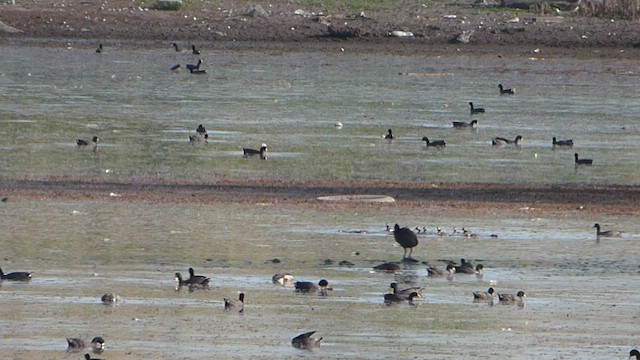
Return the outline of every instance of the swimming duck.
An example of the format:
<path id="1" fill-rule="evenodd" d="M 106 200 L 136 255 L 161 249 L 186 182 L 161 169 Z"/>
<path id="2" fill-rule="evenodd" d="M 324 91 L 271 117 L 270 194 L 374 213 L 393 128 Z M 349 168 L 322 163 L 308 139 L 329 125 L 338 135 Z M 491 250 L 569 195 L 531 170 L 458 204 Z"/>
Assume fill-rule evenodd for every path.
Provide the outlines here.
<path id="1" fill-rule="evenodd" d="M 476 120 L 472 120 L 471 122 L 467 123 L 468 122 L 464 122 L 456 121 L 452 122 L 454 128 L 467 128 L 476 126 L 478 123 L 478 121 Z"/>
<path id="2" fill-rule="evenodd" d="M 100 43 L 97 49 L 96 48 L 96 53 L 101 53 L 103 50 L 103 45 L 101 44 Z"/>
<path id="3" fill-rule="evenodd" d="M 120 301 L 121 301 L 121 297 L 118 295 L 114 293 L 106 293 L 101 297 L 101 301 L 106 305 L 114 305 Z"/>
<path id="4" fill-rule="evenodd" d="M 399 303 L 406 301 L 408 301 L 411 303 L 415 300 L 419 299 L 420 295 L 416 292 L 413 292 L 408 295 L 402 295 L 391 293 L 384 294 L 384 301 L 386 304 Z"/>
<path id="5" fill-rule="evenodd" d="M 629 358 L 635 358 L 636 360 L 640 360 L 640 351 L 637 350 L 637 349 L 633 349 L 630 351 Z"/>
<path id="6" fill-rule="evenodd" d="M 517 135 L 514 140 L 510 140 L 505 138 L 500 137 L 496 137 L 492 139 L 492 145 L 496 146 L 507 145 L 511 144 L 518 145 L 523 139 L 522 135 Z"/>
<path id="7" fill-rule="evenodd" d="M 388 129 L 388 131 L 386 135 L 384 135 L 384 138 L 389 140 L 393 140 L 394 138 L 394 136 L 392 132 L 392 129 Z"/>
<path id="8" fill-rule="evenodd" d="M 6 274 L 5 275 L 0 267 L 0 280 L 17 281 L 21 281 L 26 282 L 31 280 L 32 278 L 32 274 L 28 272 L 13 272 Z"/>
<path id="9" fill-rule="evenodd" d="M 507 88 L 503 88 L 503 86 L 504 85 L 500 84 L 498 85 L 499 89 L 501 95 L 512 95 L 516 92 L 515 91 L 514 89 Z"/>
<path id="10" fill-rule="evenodd" d="M 195 144 L 208 144 L 208 134 L 204 134 L 203 136 L 198 134 L 194 134 L 196 135 L 189 135 L 189 139 L 190 143 Z"/>
<path id="11" fill-rule="evenodd" d="M 472 115 L 476 114 L 485 113 L 485 109 L 483 108 L 474 108 L 473 102 L 469 102 L 470 108 L 470 112 Z"/>
<path id="12" fill-rule="evenodd" d="M 601 231 L 601 227 L 597 222 L 594 226 L 594 228 L 598 229 L 596 231 L 597 236 L 610 237 L 620 237 L 622 236 L 622 232 L 615 230 L 613 230 Z"/>
<path id="13" fill-rule="evenodd" d="M 474 267 L 466 266 L 457 266 L 455 267 L 455 271 L 456 273 L 465 274 L 476 274 L 476 275 L 485 273 L 484 272 L 484 268 L 482 264 L 478 264 L 474 269 Z"/>
<path id="14" fill-rule="evenodd" d="M 187 64 L 186 66 L 187 70 L 191 71 L 192 73 L 194 70 L 198 70 L 200 67 L 202 63 L 203 65 L 203 61 L 202 59 L 198 59 L 198 61 L 196 65 L 191 64 Z"/>
<path id="15" fill-rule="evenodd" d="M 398 288 L 398 284 L 396 282 L 392 282 L 389 287 L 393 289 L 393 294 L 403 297 L 408 300 L 413 293 L 415 293 L 420 296 L 421 296 L 424 289 L 423 287 L 412 287 L 401 289 Z"/>
<path id="16" fill-rule="evenodd" d="M 289 286 L 293 285 L 294 281 L 294 276 L 288 273 L 279 274 L 281 273 L 273 275 L 272 280 L 273 284 L 275 284 L 283 286 Z"/>
<path id="17" fill-rule="evenodd" d="M 518 291 L 518 293 L 514 295 L 515 294 L 498 294 L 498 298 L 501 303 L 517 303 L 515 302 L 522 303 L 523 301 L 526 296 L 524 291 Z"/>
<path id="18" fill-rule="evenodd" d="M 238 299 L 232 299 L 224 298 L 224 303 L 225 311 L 232 312 L 242 313 L 244 309 L 244 294 L 242 291 L 239 295 Z"/>
<path id="19" fill-rule="evenodd" d="M 200 275 L 195 275 L 194 269 L 190 267 L 188 271 L 189 271 L 190 277 L 187 281 L 189 282 L 189 284 L 204 286 L 208 286 L 209 284 L 210 278 Z"/>
<path id="20" fill-rule="evenodd" d="M 191 69 L 190 72 L 191 74 L 198 75 L 206 75 L 207 73 L 207 71 L 203 69 Z"/>
<path id="21" fill-rule="evenodd" d="M 71 352 L 80 350 L 85 348 L 85 343 L 82 339 L 76 338 L 67 338 L 68 346 L 67 351 Z M 94 337 L 91 342 L 91 347 L 94 353 L 100 353 L 104 350 L 105 346 L 105 340 L 101 337 Z"/>
<path id="22" fill-rule="evenodd" d="M 202 53 L 195 47 L 197 46 L 193 45 L 191 46 L 192 50 L 192 54 L 195 55 L 199 55 Z"/>
<path id="23" fill-rule="evenodd" d="M 456 271 L 456 267 L 452 264 L 448 264 L 444 270 L 443 269 L 439 269 L 435 267 L 431 267 L 431 266 L 427 268 L 428 276 L 429 277 L 450 277 L 454 275 Z"/>
<path id="24" fill-rule="evenodd" d="M 494 290 L 491 286 L 486 292 L 482 291 L 479 291 L 473 292 L 474 300 L 481 301 L 493 301 L 494 295 Z"/>
<path id="25" fill-rule="evenodd" d="M 304 333 L 297 336 L 292 339 L 291 343 L 294 348 L 307 350 L 311 350 L 319 348 L 322 338 L 316 339 L 311 337 L 317 331 L 309 331 L 311 332 Z"/>
<path id="26" fill-rule="evenodd" d="M 91 139 L 93 140 L 78 139 L 76 140 L 76 144 L 78 148 L 84 148 L 91 149 L 95 151 L 96 150 L 98 145 L 99 139 L 96 135 Z"/>
<path id="27" fill-rule="evenodd" d="M 418 239 L 416 234 L 410 229 L 406 227 L 401 228 L 397 223 L 394 226 L 394 232 L 393 232 L 396 242 L 402 246 L 404 250 L 403 259 L 411 258 L 412 251 L 413 247 L 418 246 Z M 409 255 L 407 258 L 407 249 L 409 249 Z"/>
<path id="28" fill-rule="evenodd" d="M 329 286 L 328 280 L 323 279 L 318 282 L 317 285 L 311 282 L 303 282 L 299 281 L 294 284 L 296 292 L 311 294 L 319 293 L 321 295 L 326 295 L 326 290 L 333 290 Z"/>
<path id="29" fill-rule="evenodd" d="M 396 273 L 401 272 L 402 270 L 401 266 L 396 263 L 388 262 L 373 267 L 374 270 L 379 271 L 385 272 Z"/>
<path id="30" fill-rule="evenodd" d="M 592 159 L 579 159 L 579 157 L 577 153 L 574 153 L 575 165 L 592 165 L 593 161 Z"/>
<path id="31" fill-rule="evenodd" d="M 247 148 L 243 148 L 243 155 L 246 157 L 254 156 L 258 156 L 259 154 L 260 159 L 266 160 L 265 159 L 267 158 L 266 154 L 268 150 L 267 145 L 263 143 L 260 149 L 258 150 Z"/>
<path id="32" fill-rule="evenodd" d="M 441 148 L 446 147 L 446 144 L 444 140 L 438 140 L 430 141 L 427 137 L 423 137 L 422 140 L 426 142 L 426 146 L 428 147 L 432 147 Z"/>
<path id="33" fill-rule="evenodd" d="M 572 148 L 573 146 L 573 140 L 570 139 L 566 140 L 557 140 L 556 137 L 553 137 L 552 140 L 552 144 L 554 148 L 557 147 L 565 147 Z"/>

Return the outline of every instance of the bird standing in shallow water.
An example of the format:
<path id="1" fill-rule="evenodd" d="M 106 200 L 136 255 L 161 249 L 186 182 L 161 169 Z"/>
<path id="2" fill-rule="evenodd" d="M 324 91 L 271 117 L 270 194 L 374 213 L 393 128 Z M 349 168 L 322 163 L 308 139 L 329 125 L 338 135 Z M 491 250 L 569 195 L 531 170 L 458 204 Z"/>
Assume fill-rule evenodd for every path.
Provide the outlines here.
<path id="1" fill-rule="evenodd" d="M 397 223 L 394 226 L 394 237 L 397 243 L 403 247 L 404 251 L 403 259 L 412 259 L 411 257 L 413 248 L 418 245 L 418 239 L 416 234 L 410 229 L 406 227 L 401 228 Z M 407 248 L 409 251 L 409 255 L 407 258 Z"/>
<path id="2" fill-rule="evenodd" d="M 596 231 L 597 236 L 610 237 L 621 237 L 622 235 L 621 231 L 613 230 L 601 231 L 601 227 L 597 222 L 594 226 L 594 228 L 598 229 Z"/>
<path id="3" fill-rule="evenodd" d="M 258 150 L 247 148 L 243 148 L 243 156 L 248 157 L 255 156 L 259 155 L 260 159 L 265 160 L 267 159 L 266 152 L 267 154 L 268 149 L 266 144 L 262 144 L 261 148 Z"/>
<path id="4" fill-rule="evenodd" d="M 14 272 L 6 274 L 5 275 L 0 267 L 0 280 L 17 281 L 24 281 L 22 282 L 30 281 L 32 277 L 32 274 L 28 272 Z"/>
<path id="5" fill-rule="evenodd" d="M 291 343 L 294 348 L 307 350 L 311 350 L 319 348 L 322 338 L 316 339 L 311 336 L 317 331 L 309 331 L 311 332 L 304 333 L 297 336 L 292 339 Z"/>

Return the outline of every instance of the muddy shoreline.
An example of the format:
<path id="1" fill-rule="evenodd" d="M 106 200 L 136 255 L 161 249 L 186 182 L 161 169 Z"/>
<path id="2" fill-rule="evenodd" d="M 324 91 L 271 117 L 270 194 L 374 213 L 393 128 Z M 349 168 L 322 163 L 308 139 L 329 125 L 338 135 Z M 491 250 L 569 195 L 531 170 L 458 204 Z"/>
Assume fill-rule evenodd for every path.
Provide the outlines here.
<path id="1" fill-rule="evenodd" d="M 242 180 L 224 180 L 210 184 L 170 183 L 96 182 L 85 182 L 73 180 L 1 180 L 0 185 L 0 195 L 10 201 L 17 199 L 30 200 L 119 201 L 132 202 L 141 201 L 160 204 L 166 203 L 209 204 L 224 203 L 285 204 L 311 206 L 351 206 L 438 207 L 455 211 L 471 212 L 529 210 L 542 211 L 546 213 L 567 213 L 631 215 L 640 214 L 636 204 L 640 203 L 640 188 L 636 186 L 569 186 L 505 184 L 380 182 L 376 181 L 356 182 L 324 181 L 296 182 L 276 180 L 262 180 L 250 183 Z M 391 195 L 396 201 L 390 204 L 368 203 L 355 201 L 345 202 L 325 202 L 317 200 L 318 196 L 347 195 Z"/>

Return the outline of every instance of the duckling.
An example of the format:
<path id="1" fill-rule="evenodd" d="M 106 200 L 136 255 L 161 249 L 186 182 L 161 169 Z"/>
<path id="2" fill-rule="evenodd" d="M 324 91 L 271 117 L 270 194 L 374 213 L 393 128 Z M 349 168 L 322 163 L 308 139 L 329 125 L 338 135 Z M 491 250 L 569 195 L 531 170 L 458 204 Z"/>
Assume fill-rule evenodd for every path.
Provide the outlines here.
<path id="1" fill-rule="evenodd" d="M 232 299 L 224 298 L 224 303 L 225 311 L 232 312 L 243 313 L 244 307 L 244 298 L 245 296 L 243 292 L 240 292 L 238 299 Z"/>
<path id="2" fill-rule="evenodd" d="M 469 102 L 470 108 L 470 114 L 472 115 L 476 114 L 485 113 L 485 109 L 483 108 L 474 108 L 473 102 Z"/>
<path id="3" fill-rule="evenodd" d="M 601 227 L 597 222 L 594 226 L 594 228 L 598 229 L 596 231 L 597 236 L 610 237 L 620 237 L 622 236 L 622 232 L 615 230 L 613 230 L 601 231 Z"/>
<path id="4" fill-rule="evenodd" d="M 501 95 L 511 95 L 515 94 L 515 89 L 507 88 L 503 88 L 503 86 L 504 85 L 500 84 L 497 86 L 499 87 L 499 91 Z"/>
<path id="5" fill-rule="evenodd" d="M 454 128 L 471 128 L 475 127 L 478 123 L 478 121 L 476 120 L 472 120 L 471 122 L 467 123 L 468 122 L 464 122 L 456 121 L 452 122 Z"/>
<path id="6" fill-rule="evenodd" d="M 316 339 L 311 336 L 317 331 L 309 331 L 311 332 L 304 333 L 297 336 L 292 339 L 291 343 L 294 348 L 306 350 L 311 350 L 319 348 L 322 338 Z"/>
<path id="7" fill-rule="evenodd" d="M 5 275 L 0 267 L 0 280 L 29 282 L 32 278 L 32 273 L 28 272 L 13 272 L 6 274 Z"/>

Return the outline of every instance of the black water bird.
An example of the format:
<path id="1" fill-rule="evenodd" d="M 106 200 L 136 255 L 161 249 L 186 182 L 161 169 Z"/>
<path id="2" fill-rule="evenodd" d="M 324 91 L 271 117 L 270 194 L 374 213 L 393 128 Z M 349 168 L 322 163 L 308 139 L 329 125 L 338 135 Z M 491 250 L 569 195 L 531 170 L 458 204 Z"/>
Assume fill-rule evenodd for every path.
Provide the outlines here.
<path id="1" fill-rule="evenodd" d="M 504 85 L 500 84 L 498 85 L 499 89 L 501 95 L 511 95 L 515 94 L 515 90 L 510 88 L 503 88 L 503 86 Z"/>
<path id="2" fill-rule="evenodd" d="M 200 55 L 201 53 L 196 47 L 195 45 L 192 45 L 192 54 L 195 55 Z"/>
<path id="3" fill-rule="evenodd" d="M 468 123 L 466 122 L 456 121 L 452 122 L 454 128 L 471 128 L 475 127 L 478 123 L 478 121 L 476 120 L 472 120 L 472 121 Z"/>
<path id="4" fill-rule="evenodd" d="M 192 64 L 187 64 L 186 67 L 189 71 L 193 72 L 193 70 L 199 70 L 201 65 L 204 63 L 202 59 L 198 59 L 198 61 L 196 65 Z"/>
<path id="5" fill-rule="evenodd" d="M 391 293 L 384 294 L 384 301 L 386 304 L 399 303 L 406 301 L 410 301 L 408 302 L 411 303 L 415 300 L 419 299 L 420 296 L 417 292 L 413 292 L 408 295 L 403 295 Z"/>
<path id="6" fill-rule="evenodd" d="M 426 136 L 422 138 L 423 139 L 421 140 L 426 142 L 426 146 L 429 147 L 441 148 L 446 147 L 446 142 L 443 140 L 438 140 L 430 141 Z"/>
<path id="7" fill-rule="evenodd" d="M 304 333 L 297 336 L 292 339 L 291 343 L 293 347 L 299 349 L 308 350 L 319 349 L 322 338 L 316 339 L 311 336 L 317 331 L 309 331 L 311 332 Z"/>
<path id="8" fill-rule="evenodd" d="M 394 138 L 394 136 L 392 132 L 392 129 L 388 129 L 388 131 L 386 135 L 384 135 L 384 138 L 389 140 L 393 140 Z"/>
<path id="9" fill-rule="evenodd" d="M 207 131 L 203 125 L 201 124 L 199 124 L 196 130 L 197 133 L 202 135 L 207 133 Z"/>
<path id="10" fill-rule="evenodd" d="M 574 153 L 574 159 L 575 165 L 586 165 L 588 166 L 592 165 L 593 161 L 592 159 L 579 159 L 579 157 L 578 153 Z"/>
<path id="11" fill-rule="evenodd" d="M 0 280 L 15 281 L 19 281 L 26 282 L 31 280 L 33 275 L 29 272 L 13 272 L 5 274 L 3 272 L 1 268 L 0 269 Z"/>
<path id="12" fill-rule="evenodd" d="M 418 239 L 416 234 L 410 229 L 406 227 L 400 228 L 399 224 L 395 224 L 393 233 L 396 241 L 399 244 L 403 247 L 404 251 L 403 259 L 411 258 L 413 248 L 418 245 Z M 409 255 L 407 258 L 407 248 L 409 251 Z"/>
<path id="13" fill-rule="evenodd" d="M 595 229 L 596 227 L 596 232 L 597 236 L 608 237 L 620 237 L 622 236 L 622 232 L 615 230 L 613 230 L 601 231 L 601 227 L 597 222 L 594 226 Z"/>
<path id="14" fill-rule="evenodd" d="M 262 159 L 264 160 L 267 158 L 266 154 L 268 150 L 268 149 L 266 144 L 262 144 L 259 150 L 257 150 L 249 148 L 243 148 L 243 154 L 245 157 L 258 156 Z"/>
<path id="15" fill-rule="evenodd" d="M 507 139 L 502 137 L 496 137 L 492 139 L 492 145 L 497 146 L 514 144 L 515 145 L 519 145 L 523 138 L 521 135 L 517 135 L 514 140 Z"/>
<path id="16" fill-rule="evenodd" d="M 556 137 L 553 137 L 552 140 L 552 145 L 554 148 L 557 147 L 561 147 L 572 148 L 573 146 L 573 140 L 569 139 L 565 140 L 557 140 Z"/>
<path id="17" fill-rule="evenodd" d="M 91 139 L 93 140 L 80 139 L 76 139 L 76 144 L 78 148 L 83 148 L 88 149 L 97 150 L 99 139 L 96 135 Z"/>
<path id="18" fill-rule="evenodd" d="M 470 114 L 474 115 L 475 114 L 485 113 L 485 109 L 483 108 L 474 108 L 473 102 L 469 102 L 470 108 Z"/>
<path id="19" fill-rule="evenodd" d="M 96 48 L 96 53 L 101 53 L 103 50 L 103 45 L 101 44 L 100 43 L 97 49 Z"/>
<path id="20" fill-rule="evenodd" d="M 402 269 L 400 265 L 396 263 L 388 262 L 386 262 L 373 267 L 374 270 L 379 271 L 393 273 L 398 273 L 402 271 Z"/>
<path id="21" fill-rule="evenodd" d="M 294 287 L 295 285 L 295 291 L 301 293 L 310 294 L 314 294 L 318 293 L 321 295 L 326 295 L 328 290 L 334 290 L 329 287 L 329 283 L 326 279 L 322 279 L 316 284 L 311 282 L 301 281 L 295 282 Z"/>

